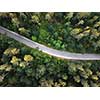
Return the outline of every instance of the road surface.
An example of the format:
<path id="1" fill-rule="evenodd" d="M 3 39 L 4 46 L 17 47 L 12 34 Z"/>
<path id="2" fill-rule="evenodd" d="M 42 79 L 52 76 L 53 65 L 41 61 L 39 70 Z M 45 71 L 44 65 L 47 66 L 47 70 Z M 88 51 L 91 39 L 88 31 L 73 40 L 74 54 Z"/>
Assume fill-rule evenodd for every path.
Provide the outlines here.
<path id="1" fill-rule="evenodd" d="M 19 42 L 20 42 L 32 48 L 34 48 L 42 51 L 43 52 L 53 56 L 65 59 L 76 60 L 100 60 L 100 54 L 87 54 L 75 53 L 71 53 L 66 51 L 62 51 L 50 48 L 46 46 L 33 41 L 23 36 L 22 36 L 15 32 L 9 30 L 1 26 L 0 27 L 0 33 L 3 34 L 7 35 L 7 36 L 16 40 Z"/>

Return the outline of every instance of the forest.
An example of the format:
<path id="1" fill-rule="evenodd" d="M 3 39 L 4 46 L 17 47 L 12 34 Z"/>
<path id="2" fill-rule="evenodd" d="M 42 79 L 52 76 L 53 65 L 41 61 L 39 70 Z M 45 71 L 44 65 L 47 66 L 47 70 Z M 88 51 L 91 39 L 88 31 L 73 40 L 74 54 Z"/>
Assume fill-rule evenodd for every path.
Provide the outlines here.
<path id="1" fill-rule="evenodd" d="M 44 53 L 43 52 L 36 49 L 31 48 L 5 35 L 0 34 L 0 86 L 3 87 L 13 87 L 11 86 L 18 87 L 99 87 L 100 85 L 100 61 L 96 61 L 96 60 L 91 61 L 71 60 L 58 58 Z M 59 50 L 72 52 L 77 53 L 89 53 L 100 54 L 100 13 L 98 12 L 1 12 L 0 15 L 0 26 L 2 26 L 38 43 L 45 45 L 45 46 Z"/>

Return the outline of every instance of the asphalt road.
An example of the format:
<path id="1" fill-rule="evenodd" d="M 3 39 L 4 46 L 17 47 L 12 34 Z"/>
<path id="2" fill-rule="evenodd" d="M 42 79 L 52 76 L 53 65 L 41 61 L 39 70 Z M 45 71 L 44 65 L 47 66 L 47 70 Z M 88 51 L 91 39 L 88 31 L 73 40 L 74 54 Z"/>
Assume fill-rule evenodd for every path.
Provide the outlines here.
<path id="1" fill-rule="evenodd" d="M 16 40 L 19 42 L 20 42 L 32 48 L 35 48 L 42 51 L 43 52 L 53 56 L 58 57 L 63 59 L 78 60 L 100 60 L 100 54 L 87 54 L 75 53 L 71 53 L 66 51 L 62 51 L 54 49 L 48 47 L 33 41 L 23 36 L 22 36 L 15 32 L 9 30 L 1 26 L 0 27 L 0 33 L 3 34 L 7 35 L 7 36 Z"/>

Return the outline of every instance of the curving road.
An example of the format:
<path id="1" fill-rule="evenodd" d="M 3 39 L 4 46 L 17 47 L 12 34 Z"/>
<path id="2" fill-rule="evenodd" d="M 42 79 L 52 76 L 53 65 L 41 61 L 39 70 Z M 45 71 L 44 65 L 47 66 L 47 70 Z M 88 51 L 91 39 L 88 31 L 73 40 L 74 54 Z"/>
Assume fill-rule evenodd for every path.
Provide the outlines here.
<path id="1" fill-rule="evenodd" d="M 43 45 L 33 41 L 23 36 L 19 35 L 19 34 L 9 30 L 1 26 L 0 27 L 0 33 L 3 34 L 7 35 L 7 36 L 16 40 L 19 42 L 20 42 L 32 48 L 35 48 L 42 51 L 43 52 L 53 56 L 65 59 L 78 60 L 100 60 L 100 55 L 98 54 L 84 54 L 76 53 L 72 53 L 65 51 L 56 50 Z"/>

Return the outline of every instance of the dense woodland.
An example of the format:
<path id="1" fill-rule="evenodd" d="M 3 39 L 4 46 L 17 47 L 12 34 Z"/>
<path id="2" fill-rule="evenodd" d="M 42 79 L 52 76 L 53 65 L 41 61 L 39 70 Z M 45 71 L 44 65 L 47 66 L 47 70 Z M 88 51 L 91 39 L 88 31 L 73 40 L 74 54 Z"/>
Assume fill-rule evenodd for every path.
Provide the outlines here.
<path id="1" fill-rule="evenodd" d="M 4 35 L 0 35 L 0 86 L 31 86 L 36 87 L 34 86 L 47 87 L 76 87 L 74 86 L 81 87 L 79 86 L 88 87 L 93 87 L 100 86 L 100 61 L 86 61 L 66 60 L 62 59 L 54 57 L 53 57 L 35 49 L 30 48 Z M 0 25 L 11 30 L 16 32 L 32 40 L 45 45 L 52 48 L 65 51 L 83 53 L 100 53 L 100 13 L 88 12 L 81 13 L 77 12 L 55 13 L 52 12 L 48 13 L 43 13 L 22 12 L 17 13 L 19 12 L 13 13 L 10 12 L 6 13 L 0 13 Z"/>

